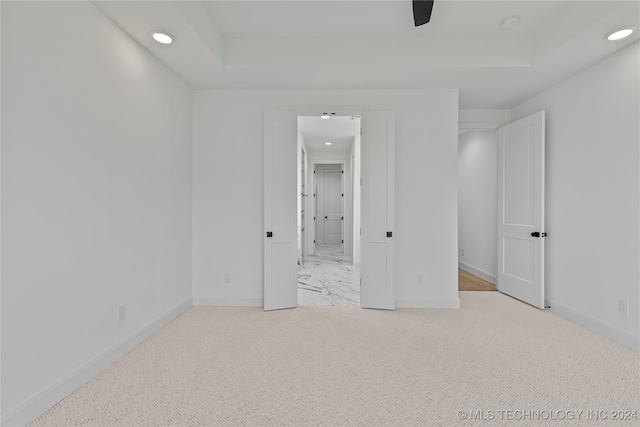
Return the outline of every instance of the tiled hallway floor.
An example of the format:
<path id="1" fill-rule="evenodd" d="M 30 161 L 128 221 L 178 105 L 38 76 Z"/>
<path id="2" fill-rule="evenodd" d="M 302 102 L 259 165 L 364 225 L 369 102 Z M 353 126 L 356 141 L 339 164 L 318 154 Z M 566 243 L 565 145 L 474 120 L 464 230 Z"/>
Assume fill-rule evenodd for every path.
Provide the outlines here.
<path id="1" fill-rule="evenodd" d="M 319 248 L 315 255 L 307 257 L 306 262 L 298 273 L 298 305 L 303 306 L 351 306 L 358 307 L 360 303 L 359 271 L 354 266 L 342 253 L 330 253 Z"/>

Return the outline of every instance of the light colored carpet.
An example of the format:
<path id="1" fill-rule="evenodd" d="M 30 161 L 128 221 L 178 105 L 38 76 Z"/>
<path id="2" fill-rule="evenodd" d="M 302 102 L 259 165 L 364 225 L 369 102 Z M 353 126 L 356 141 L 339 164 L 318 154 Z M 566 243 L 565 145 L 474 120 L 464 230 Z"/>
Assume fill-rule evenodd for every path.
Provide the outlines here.
<path id="1" fill-rule="evenodd" d="M 414 425 L 424 426 L 491 425 L 527 426 L 540 424 L 540 419 L 572 416 L 577 419 L 542 423 L 555 426 L 639 425 L 638 421 L 588 420 L 586 411 L 640 410 L 640 354 L 546 311 L 541 311 L 496 292 L 461 292 L 461 310 L 409 309 L 386 311 L 331 307 L 305 307 L 264 313 L 261 308 L 194 307 L 35 420 L 31 425 L 151 426 L 168 425 L 232 425 L 325 426 Z M 476 411 L 475 416 L 488 420 L 460 420 L 459 411 Z"/>

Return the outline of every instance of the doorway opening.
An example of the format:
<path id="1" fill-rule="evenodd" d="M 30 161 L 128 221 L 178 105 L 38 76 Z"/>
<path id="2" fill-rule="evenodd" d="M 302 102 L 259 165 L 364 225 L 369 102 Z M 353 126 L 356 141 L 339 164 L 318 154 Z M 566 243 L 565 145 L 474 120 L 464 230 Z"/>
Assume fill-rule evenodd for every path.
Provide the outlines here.
<path id="1" fill-rule="evenodd" d="M 315 253 L 344 254 L 344 164 L 317 164 L 314 169 L 313 178 L 314 200 L 315 204 L 314 219 Z"/>
<path id="2" fill-rule="evenodd" d="M 393 111 L 363 112 L 361 116 L 350 116 L 355 123 L 359 117 L 361 122 L 360 132 L 355 132 L 354 156 L 347 164 L 351 170 L 345 172 L 352 184 L 347 187 L 347 197 L 345 223 L 345 256 L 351 256 L 353 265 L 360 269 L 359 292 L 361 307 L 390 310 L 395 309 L 395 241 L 394 237 L 395 165 L 395 115 Z M 305 197 L 297 187 L 298 179 L 297 166 L 303 163 L 298 161 L 298 138 L 303 139 L 298 130 L 298 114 L 289 111 L 264 110 L 264 254 L 263 271 L 264 311 L 296 307 L 298 303 L 298 285 L 297 268 L 301 261 L 302 221 L 296 210 L 305 206 L 305 234 L 312 233 L 310 209 L 310 170 L 307 166 L 317 163 L 337 163 L 325 156 L 311 162 L 307 144 Z M 310 238 L 305 237 L 305 250 L 307 256 L 315 249 L 309 245 Z"/>
<path id="3" fill-rule="evenodd" d="M 496 291 L 497 252 L 497 137 L 495 129 L 465 129 L 459 131 L 458 158 L 458 291 Z"/>
<path id="4" fill-rule="evenodd" d="M 297 147 L 298 175 L 298 306 L 360 306 L 360 115 L 332 115 L 328 120 L 317 116 L 298 116 L 298 142 Z"/>

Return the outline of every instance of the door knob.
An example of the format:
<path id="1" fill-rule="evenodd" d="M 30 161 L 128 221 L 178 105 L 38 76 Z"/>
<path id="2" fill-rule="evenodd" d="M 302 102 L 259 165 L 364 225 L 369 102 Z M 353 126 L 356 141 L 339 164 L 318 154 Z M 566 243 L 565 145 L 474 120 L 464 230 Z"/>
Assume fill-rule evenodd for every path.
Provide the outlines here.
<path id="1" fill-rule="evenodd" d="M 531 237 L 538 237 L 538 238 L 542 237 L 546 237 L 547 235 L 547 233 L 545 232 L 532 232 L 531 235 Z"/>

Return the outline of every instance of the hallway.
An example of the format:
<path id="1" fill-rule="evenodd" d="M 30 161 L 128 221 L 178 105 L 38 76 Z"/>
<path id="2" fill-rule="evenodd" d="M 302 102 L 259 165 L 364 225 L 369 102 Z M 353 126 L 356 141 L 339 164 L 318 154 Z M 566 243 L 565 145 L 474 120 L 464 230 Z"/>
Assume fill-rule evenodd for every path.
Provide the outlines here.
<path id="1" fill-rule="evenodd" d="M 298 306 L 345 306 L 360 307 L 360 294 L 359 273 L 350 260 L 345 257 L 339 249 L 333 250 L 327 247 L 318 247 L 315 255 L 308 256 L 303 267 L 298 273 Z"/>

